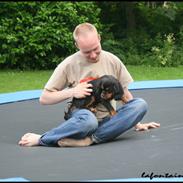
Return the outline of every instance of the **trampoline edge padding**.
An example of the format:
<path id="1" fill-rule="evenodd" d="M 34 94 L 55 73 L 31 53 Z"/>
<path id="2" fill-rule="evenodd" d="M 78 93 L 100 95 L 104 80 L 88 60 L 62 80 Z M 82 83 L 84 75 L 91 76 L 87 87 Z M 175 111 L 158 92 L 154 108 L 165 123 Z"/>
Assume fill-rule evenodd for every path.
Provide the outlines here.
<path id="1" fill-rule="evenodd" d="M 143 81 L 138 81 L 134 82 L 129 85 L 129 89 L 135 90 L 140 89 L 152 89 L 167 88 L 176 88 L 183 87 L 183 79 L 180 79 L 176 80 L 159 80 Z"/>
<path id="2" fill-rule="evenodd" d="M 26 182 L 30 181 L 26 179 L 21 177 L 13 177 L 9 178 L 6 178 L 0 179 L 0 182 Z"/>
<path id="3" fill-rule="evenodd" d="M 10 93 L 6 93 L 0 94 L 0 104 L 15 102 L 20 101 L 34 99 L 39 98 L 41 94 L 42 90 L 30 90 L 26 91 L 22 91 Z"/>
<path id="4" fill-rule="evenodd" d="M 134 82 L 129 85 L 129 90 L 149 89 L 169 88 L 172 88 L 183 87 L 183 79 L 180 79 L 176 80 L 160 80 L 142 81 L 138 81 Z M 15 102 L 20 101 L 34 99 L 39 98 L 41 94 L 42 90 L 30 90 L 26 91 L 22 91 L 10 93 L 4 93 L 0 94 L 0 104 Z"/>
<path id="5" fill-rule="evenodd" d="M 117 179 L 112 179 L 96 180 L 92 180 L 92 182 L 150 182 L 148 181 L 157 182 L 182 182 L 183 180 L 183 178 L 181 177 L 166 177 L 156 178 L 152 178 L 148 177 L 150 178 L 133 178 Z"/>

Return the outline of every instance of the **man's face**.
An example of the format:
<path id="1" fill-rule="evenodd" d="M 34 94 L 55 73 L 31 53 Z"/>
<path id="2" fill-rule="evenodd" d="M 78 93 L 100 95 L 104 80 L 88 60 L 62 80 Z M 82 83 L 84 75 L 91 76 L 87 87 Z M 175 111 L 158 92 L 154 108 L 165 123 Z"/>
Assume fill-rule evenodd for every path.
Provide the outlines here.
<path id="1" fill-rule="evenodd" d="M 82 37 L 77 41 L 77 45 L 81 52 L 87 59 L 90 62 L 95 63 L 99 60 L 99 56 L 101 52 L 101 48 L 100 37 L 98 34 L 94 33 L 90 33 L 87 37 Z"/>

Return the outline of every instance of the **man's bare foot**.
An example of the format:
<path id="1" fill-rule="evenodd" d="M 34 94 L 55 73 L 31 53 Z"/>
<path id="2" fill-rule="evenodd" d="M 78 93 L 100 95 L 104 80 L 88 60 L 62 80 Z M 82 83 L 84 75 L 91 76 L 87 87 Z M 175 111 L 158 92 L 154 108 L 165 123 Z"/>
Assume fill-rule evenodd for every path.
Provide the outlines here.
<path id="1" fill-rule="evenodd" d="M 86 137 L 85 139 L 78 140 L 69 138 L 65 138 L 60 140 L 57 142 L 60 147 L 82 147 L 91 145 L 93 142 L 90 137 Z"/>
<path id="2" fill-rule="evenodd" d="M 39 144 L 39 140 L 41 136 L 41 135 L 33 133 L 28 133 L 24 134 L 21 138 L 21 140 L 17 143 L 21 146 L 27 146 L 25 147 L 38 146 Z"/>

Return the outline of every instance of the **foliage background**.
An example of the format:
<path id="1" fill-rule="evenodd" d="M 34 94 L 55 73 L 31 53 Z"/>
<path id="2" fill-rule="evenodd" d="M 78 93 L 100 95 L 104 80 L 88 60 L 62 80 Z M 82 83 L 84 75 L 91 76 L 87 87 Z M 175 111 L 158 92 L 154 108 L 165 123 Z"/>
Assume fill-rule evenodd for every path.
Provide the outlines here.
<path id="1" fill-rule="evenodd" d="M 57 1 L 39 2 L 0 2 L 0 67 L 3 68 L 27 70 L 34 69 L 52 69 L 66 57 L 76 51 L 73 42 L 72 33 L 76 25 L 86 21 L 95 24 L 102 36 L 102 45 L 104 49 L 117 55 L 125 64 L 132 65 L 160 66 L 162 67 L 183 65 L 183 2 L 176 2 L 168 1 L 154 2 L 150 1 L 142 2 L 113 2 L 107 1 L 97 2 L 93 1 L 77 2 L 61 2 Z"/>
<path id="2" fill-rule="evenodd" d="M 99 22 L 98 13 L 99 15 L 100 10 L 94 3 L 90 2 L 29 2 L 5 2 L 0 4 L 0 14 L 1 18 L 0 23 L 0 42 L 1 46 L 0 61 L 1 67 L 13 68 L 26 69 L 48 69 L 53 68 L 57 64 L 66 56 L 72 53 L 75 49 L 72 38 L 72 33 L 75 26 L 81 22 L 89 21 L 95 24 L 98 28 Z M 95 11 L 95 14 L 91 13 Z"/>

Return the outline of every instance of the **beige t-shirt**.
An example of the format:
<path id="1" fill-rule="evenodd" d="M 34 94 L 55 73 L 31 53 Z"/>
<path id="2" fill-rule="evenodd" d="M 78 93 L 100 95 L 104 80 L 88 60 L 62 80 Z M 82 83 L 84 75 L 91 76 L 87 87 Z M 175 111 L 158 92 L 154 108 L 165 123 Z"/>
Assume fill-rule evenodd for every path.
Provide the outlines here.
<path id="1" fill-rule="evenodd" d="M 122 84 L 123 88 L 128 87 L 128 83 L 133 82 L 133 79 L 130 74 L 127 70 L 125 66 L 120 60 L 120 59 L 111 53 L 106 51 L 102 50 L 99 59 L 99 61 L 95 63 L 88 62 L 86 58 L 79 51 L 63 60 L 56 68 L 52 75 L 48 81 L 45 86 L 45 88 L 51 91 L 53 91 L 57 90 L 57 91 L 65 89 L 70 83 L 71 83 L 75 84 L 72 86 L 76 86 L 80 81 L 81 80 L 88 77 L 94 77 L 94 78 L 102 76 L 106 74 L 108 75 L 112 75 L 119 80 L 120 83 Z M 99 121 L 105 117 L 109 114 L 106 108 L 100 104 L 97 107 L 98 111 L 95 114 L 97 118 Z M 115 108 L 115 102 L 113 101 L 112 103 Z"/>

